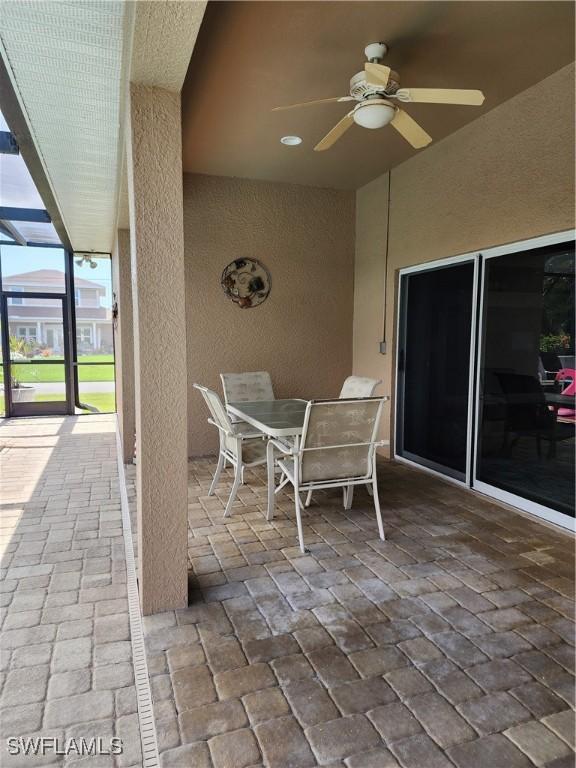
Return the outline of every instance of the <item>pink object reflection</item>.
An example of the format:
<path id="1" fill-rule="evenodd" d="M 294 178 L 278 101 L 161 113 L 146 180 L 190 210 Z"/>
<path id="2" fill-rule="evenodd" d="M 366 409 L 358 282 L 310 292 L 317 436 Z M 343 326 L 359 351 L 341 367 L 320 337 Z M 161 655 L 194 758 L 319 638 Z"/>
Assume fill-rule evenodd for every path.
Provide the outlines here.
<path id="1" fill-rule="evenodd" d="M 571 381 L 566 388 L 562 390 L 562 395 L 576 395 L 576 370 L 567 368 L 558 371 L 555 378 L 558 380 L 571 379 Z M 576 410 L 565 408 L 560 408 L 558 411 L 558 415 L 564 417 L 572 417 L 576 416 Z"/>

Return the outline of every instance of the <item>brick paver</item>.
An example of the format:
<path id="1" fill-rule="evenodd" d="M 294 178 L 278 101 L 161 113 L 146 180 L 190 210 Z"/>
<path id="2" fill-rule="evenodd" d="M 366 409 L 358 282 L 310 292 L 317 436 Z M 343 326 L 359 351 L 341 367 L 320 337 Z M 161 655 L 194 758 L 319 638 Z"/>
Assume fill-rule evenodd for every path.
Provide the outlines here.
<path id="1" fill-rule="evenodd" d="M 370 497 L 359 489 L 350 511 L 343 510 L 339 492 L 318 492 L 303 518 L 309 553 L 304 557 L 298 549 L 292 497 L 280 492 L 274 521 L 265 521 L 266 489 L 264 471 L 249 472 L 228 520 L 222 516 L 232 477 L 225 471 L 215 497 L 206 496 L 215 462 L 204 458 L 189 463 L 189 511 L 190 607 L 146 620 L 146 637 L 157 724 L 179 740 L 162 750 L 163 765 L 189 767 L 192 753 L 199 764 L 236 768 L 231 756 L 271 768 L 310 768 L 321 765 L 355 768 L 398 766 L 405 768 L 511 768 L 564 760 L 570 743 L 574 629 L 572 621 L 573 539 L 479 497 L 418 472 L 383 461 L 379 476 L 387 540 L 379 541 Z"/>
<path id="2" fill-rule="evenodd" d="M 109 416 L 7 420 L 0 425 L 0 475 L 2 570 L 2 620 L 0 692 L 0 763 L 4 765 L 79 765 L 91 760 L 95 765 L 140 767 L 141 755 L 126 598 L 126 575 L 116 458 L 115 419 Z M 117 757 L 85 757 L 81 764 L 74 753 L 67 759 L 47 753 L 43 758 L 9 757 L 4 739 L 34 735 L 67 738 L 122 737 L 125 753 Z"/>

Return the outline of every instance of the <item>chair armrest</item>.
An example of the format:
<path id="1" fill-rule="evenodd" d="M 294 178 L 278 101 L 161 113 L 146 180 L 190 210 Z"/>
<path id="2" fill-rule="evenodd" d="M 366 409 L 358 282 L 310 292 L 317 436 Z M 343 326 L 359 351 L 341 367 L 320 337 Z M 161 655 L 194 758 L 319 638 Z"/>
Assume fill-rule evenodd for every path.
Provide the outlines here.
<path id="1" fill-rule="evenodd" d="M 276 439 L 270 439 L 269 443 L 280 450 L 283 454 L 288 455 L 297 455 L 298 451 L 294 449 L 294 446 L 290 446 Z"/>
<path id="2" fill-rule="evenodd" d="M 258 432 L 251 433 L 230 431 L 226 429 L 220 425 L 211 418 L 206 419 L 210 424 L 214 426 L 221 432 L 227 436 L 242 439 L 253 439 L 262 437 L 262 433 Z"/>
<path id="3" fill-rule="evenodd" d="M 228 436 L 235 436 L 234 433 L 226 429 L 216 422 L 211 418 L 208 418 L 207 421 L 210 424 L 214 426 L 221 432 Z"/>
<path id="4" fill-rule="evenodd" d="M 245 432 L 231 432 L 232 436 L 237 437 L 243 439 L 251 439 L 262 438 L 263 434 L 260 432 L 247 433 Z"/>

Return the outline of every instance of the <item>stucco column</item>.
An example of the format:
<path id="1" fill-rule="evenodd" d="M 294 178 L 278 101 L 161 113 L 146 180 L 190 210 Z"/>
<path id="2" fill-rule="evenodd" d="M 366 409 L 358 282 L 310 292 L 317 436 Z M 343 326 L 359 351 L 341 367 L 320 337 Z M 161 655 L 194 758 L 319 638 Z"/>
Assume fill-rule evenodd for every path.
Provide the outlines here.
<path id="1" fill-rule="evenodd" d="M 116 400 L 124 463 L 131 463 L 134 457 L 135 427 L 133 314 L 131 277 L 130 230 L 123 229 L 118 231 L 112 258 L 114 292 L 118 308 L 118 315 L 114 331 L 116 374 Z"/>
<path id="2" fill-rule="evenodd" d="M 134 322 L 136 443 L 138 517 L 139 587 L 143 613 L 147 614 L 187 606 L 187 387 L 181 137 L 180 94 L 163 89 L 131 84 L 128 104 L 127 139 L 127 158 Z"/>

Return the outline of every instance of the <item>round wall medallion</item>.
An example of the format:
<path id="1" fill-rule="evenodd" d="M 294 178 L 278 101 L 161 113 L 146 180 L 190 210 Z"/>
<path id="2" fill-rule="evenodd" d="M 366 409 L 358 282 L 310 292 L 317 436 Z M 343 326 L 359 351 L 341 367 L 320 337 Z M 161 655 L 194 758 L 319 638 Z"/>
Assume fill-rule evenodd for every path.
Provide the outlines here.
<path id="1" fill-rule="evenodd" d="M 221 279 L 221 284 L 224 291 L 229 298 L 242 308 L 253 308 L 263 303 L 269 295 L 271 288 L 271 279 L 270 274 L 264 265 L 256 259 L 246 258 L 241 258 L 232 262 L 224 269 Z"/>

